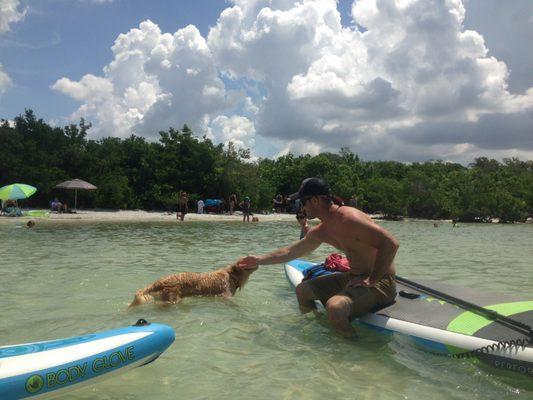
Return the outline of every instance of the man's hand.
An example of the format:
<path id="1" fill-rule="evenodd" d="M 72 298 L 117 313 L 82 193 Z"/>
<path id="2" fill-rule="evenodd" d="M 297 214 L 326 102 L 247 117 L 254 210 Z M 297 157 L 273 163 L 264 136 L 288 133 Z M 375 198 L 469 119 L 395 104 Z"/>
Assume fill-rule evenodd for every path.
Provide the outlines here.
<path id="1" fill-rule="evenodd" d="M 236 264 L 238 268 L 245 269 L 251 269 L 257 267 L 259 264 L 259 257 L 254 255 L 249 255 L 239 259 Z"/>

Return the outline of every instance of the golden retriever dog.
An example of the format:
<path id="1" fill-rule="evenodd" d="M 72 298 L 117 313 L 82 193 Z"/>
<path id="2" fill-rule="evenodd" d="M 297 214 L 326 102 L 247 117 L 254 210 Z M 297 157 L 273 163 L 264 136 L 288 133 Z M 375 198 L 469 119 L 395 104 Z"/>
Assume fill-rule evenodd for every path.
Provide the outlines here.
<path id="1" fill-rule="evenodd" d="M 153 283 L 137 291 L 134 298 L 129 307 L 140 305 L 153 300 L 160 303 L 173 304 L 180 302 L 182 298 L 193 296 L 214 296 L 231 297 L 246 284 L 250 276 L 257 268 L 242 270 L 234 264 L 214 271 L 202 273 L 185 272 L 168 276 L 157 280 Z"/>

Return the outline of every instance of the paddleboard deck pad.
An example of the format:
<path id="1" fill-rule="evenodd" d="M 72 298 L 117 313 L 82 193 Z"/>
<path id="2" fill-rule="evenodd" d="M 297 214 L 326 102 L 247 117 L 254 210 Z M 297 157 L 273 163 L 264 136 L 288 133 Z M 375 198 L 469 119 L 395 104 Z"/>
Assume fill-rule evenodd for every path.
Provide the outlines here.
<path id="1" fill-rule="evenodd" d="M 38 399 L 51 398 L 82 386 L 92 384 L 100 380 L 110 378 L 135 367 L 145 365 L 155 360 L 173 342 L 175 337 L 173 329 L 166 325 L 146 322 L 140 319 L 135 325 L 123 328 L 64 339 L 0 347 L 0 399 L 10 400 L 27 398 Z"/>
<path id="2" fill-rule="evenodd" d="M 484 350 L 475 352 L 475 357 L 485 363 L 500 369 L 513 371 L 533 377 L 533 344 L 528 336 L 512 330 L 500 323 L 427 293 L 412 286 L 396 282 L 398 296 L 394 304 L 368 314 L 353 321 L 354 326 L 362 324 L 381 331 L 404 334 L 411 338 L 417 345 L 430 352 L 455 356 L 472 356 L 471 352 L 480 349 Z M 425 286 L 493 311 L 529 326 L 533 326 L 533 300 L 522 300 L 513 296 L 497 294 L 493 292 L 484 292 L 431 282 L 420 282 Z M 303 271 L 316 264 L 303 260 L 293 260 L 285 265 L 285 275 L 294 289 L 303 279 Z M 318 302 L 319 307 L 324 307 Z"/>

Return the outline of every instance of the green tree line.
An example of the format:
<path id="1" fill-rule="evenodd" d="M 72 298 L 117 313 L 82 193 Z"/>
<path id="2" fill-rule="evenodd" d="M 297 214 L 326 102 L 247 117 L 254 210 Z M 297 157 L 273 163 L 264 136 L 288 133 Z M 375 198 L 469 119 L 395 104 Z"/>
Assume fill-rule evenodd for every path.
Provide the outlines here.
<path id="1" fill-rule="evenodd" d="M 29 207 L 47 207 L 54 196 L 64 199 L 73 195 L 53 187 L 66 179 L 81 178 L 98 186 L 98 190 L 78 193 L 80 204 L 87 208 L 172 210 L 176 208 L 180 190 L 188 191 L 191 201 L 209 198 L 228 198 L 232 192 L 240 198 L 249 196 L 256 211 L 272 209 L 272 199 L 279 193 L 285 195 L 296 192 L 302 179 L 312 176 L 321 177 L 330 183 L 333 192 L 345 200 L 356 194 L 359 208 L 367 212 L 381 212 L 391 218 L 402 216 L 437 219 L 445 218 L 463 221 L 486 221 L 497 217 L 502 222 L 522 221 L 533 215 L 533 160 L 522 161 L 516 158 L 504 159 L 503 163 L 483 157 L 475 159 L 468 167 L 455 163 L 436 161 L 409 164 L 392 161 L 363 161 L 347 147 L 336 153 L 324 153 L 314 156 L 289 154 L 274 160 L 262 159 L 252 162 L 249 150 L 236 148 L 232 143 L 215 145 L 209 138 L 196 136 L 186 124 L 181 130 L 172 128 L 159 132 L 159 140 L 152 142 L 134 135 L 124 139 L 109 137 L 96 140 L 86 139 L 91 124 L 84 121 L 61 128 L 52 126 L 37 118 L 31 109 L 15 118 L 12 124 L 3 119 L 0 126 L 0 186 L 16 182 L 26 183 L 38 187 L 38 192 L 23 203 Z"/>

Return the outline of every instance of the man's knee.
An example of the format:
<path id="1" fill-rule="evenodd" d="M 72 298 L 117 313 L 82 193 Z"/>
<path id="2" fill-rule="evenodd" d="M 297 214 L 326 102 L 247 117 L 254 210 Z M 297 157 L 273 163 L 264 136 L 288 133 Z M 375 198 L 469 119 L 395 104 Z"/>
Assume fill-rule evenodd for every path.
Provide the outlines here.
<path id="1" fill-rule="evenodd" d="M 313 292 L 308 282 L 304 281 L 299 284 L 296 288 L 296 293 L 297 297 L 303 299 L 303 298 L 308 299 L 312 299 L 313 295 Z"/>
<path id="2" fill-rule="evenodd" d="M 328 313 L 328 316 L 331 321 L 335 321 L 349 319 L 351 312 L 352 307 L 350 299 L 345 296 L 333 296 L 327 301 L 326 305 L 326 309 Z"/>
<path id="3" fill-rule="evenodd" d="M 297 298 L 299 305 L 301 313 L 306 313 L 316 309 L 314 301 L 314 293 L 310 285 L 306 282 L 301 282 L 296 288 L 296 292 Z"/>

